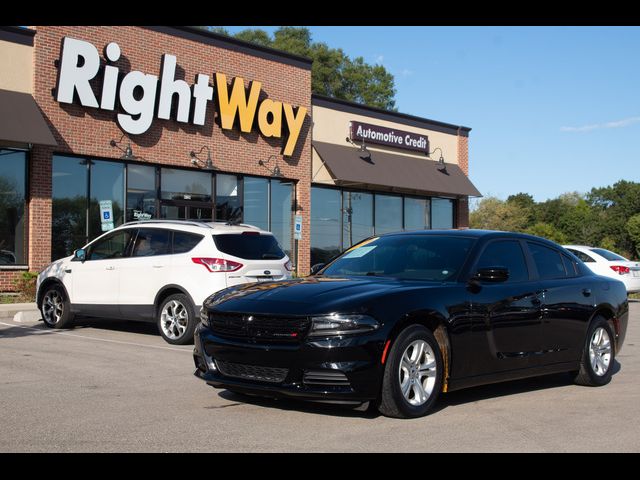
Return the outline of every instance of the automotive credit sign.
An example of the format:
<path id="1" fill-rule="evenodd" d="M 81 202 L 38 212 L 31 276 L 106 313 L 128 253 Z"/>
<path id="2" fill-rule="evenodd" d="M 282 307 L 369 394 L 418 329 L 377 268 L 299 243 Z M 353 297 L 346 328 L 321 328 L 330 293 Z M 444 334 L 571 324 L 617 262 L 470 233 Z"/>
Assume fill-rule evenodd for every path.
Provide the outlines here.
<path id="1" fill-rule="evenodd" d="M 429 150 L 429 145 L 428 136 L 412 132 L 398 130 L 376 125 L 352 121 L 350 124 L 350 138 L 353 140 L 361 140 L 367 143 L 373 143 L 409 150 L 417 151 L 428 154 Z"/>
<path id="2" fill-rule="evenodd" d="M 72 104 L 78 100 L 81 106 L 110 111 L 118 111 L 116 117 L 118 125 L 126 132 L 133 135 L 145 134 L 156 118 L 203 126 L 215 104 L 220 116 L 221 129 L 230 130 L 239 127 L 242 132 L 248 133 L 257 128 L 264 137 L 283 138 L 282 155 L 289 156 L 293 154 L 300 135 L 307 111 L 305 107 L 295 107 L 290 104 L 270 98 L 260 99 L 262 91 L 262 82 L 252 81 L 246 89 L 244 79 L 236 76 L 228 85 L 226 74 L 215 72 L 212 86 L 209 75 L 202 73 L 196 75 L 194 84 L 190 85 L 184 80 L 175 78 L 177 63 L 177 57 L 166 53 L 158 58 L 160 76 L 133 70 L 123 75 L 113 63 L 119 60 L 122 52 L 118 44 L 112 41 L 104 49 L 105 60 L 101 61 L 98 49 L 89 42 L 65 36 L 62 43 L 56 99 L 60 103 Z M 90 83 L 100 76 L 100 95 L 96 95 Z M 176 96 L 178 101 L 176 113 L 172 119 L 172 101 Z"/>

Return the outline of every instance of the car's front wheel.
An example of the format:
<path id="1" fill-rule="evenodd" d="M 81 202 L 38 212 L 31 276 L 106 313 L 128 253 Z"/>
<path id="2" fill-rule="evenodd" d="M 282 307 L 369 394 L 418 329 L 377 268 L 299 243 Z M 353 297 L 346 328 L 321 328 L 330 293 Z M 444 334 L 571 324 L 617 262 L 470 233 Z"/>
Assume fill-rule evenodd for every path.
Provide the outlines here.
<path id="1" fill-rule="evenodd" d="M 174 294 L 167 297 L 159 306 L 157 318 L 158 328 L 164 340 L 171 344 L 182 345 L 192 343 L 197 321 L 195 313 L 195 309 L 189 297 L 183 294 Z"/>
<path id="2" fill-rule="evenodd" d="M 54 284 L 47 287 L 43 295 L 40 309 L 45 325 L 50 328 L 60 329 L 72 327 L 73 317 L 70 310 L 70 304 L 64 290 L 59 286 Z"/>
<path id="3" fill-rule="evenodd" d="M 379 408 L 380 412 L 386 416 L 398 418 L 412 418 L 426 415 L 433 407 L 436 402 L 442 388 L 443 372 L 443 361 L 438 343 L 431 331 L 421 325 L 412 325 L 400 333 L 392 347 L 385 368 Z"/>

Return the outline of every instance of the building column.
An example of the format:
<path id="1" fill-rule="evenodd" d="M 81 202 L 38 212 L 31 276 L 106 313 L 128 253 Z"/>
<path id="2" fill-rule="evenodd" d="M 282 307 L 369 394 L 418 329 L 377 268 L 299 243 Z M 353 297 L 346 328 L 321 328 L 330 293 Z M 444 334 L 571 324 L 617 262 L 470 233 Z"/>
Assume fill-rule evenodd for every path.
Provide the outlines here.
<path id="1" fill-rule="evenodd" d="M 39 271 L 51 262 L 52 220 L 52 152 L 50 148 L 34 146 L 31 152 L 29 170 L 29 189 L 28 216 L 29 224 L 28 228 L 29 242 L 28 262 L 30 271 Z"/>

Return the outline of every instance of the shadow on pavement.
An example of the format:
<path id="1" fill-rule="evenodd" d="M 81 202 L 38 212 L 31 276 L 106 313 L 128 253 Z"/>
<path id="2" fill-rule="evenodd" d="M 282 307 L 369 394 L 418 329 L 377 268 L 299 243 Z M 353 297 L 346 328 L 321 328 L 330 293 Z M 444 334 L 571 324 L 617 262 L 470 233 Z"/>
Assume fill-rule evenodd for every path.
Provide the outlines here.
<path id="1" fill-rule="evenodd" d="M 490 399 L 506 396 L 522 394 L 543 390 L 566 387 L 575 385 L 572 376 L 568 373 L 555 374 L 474 387 L 440 395 L 439 399 L 430 415 L 435 415 L 448 407 L 479 402 Z M 343 405 L 325 404 L 286 399 L 274 399 L 251 396 L 224 390 L 219 393 L 220 397 L 228 401 L 246 403 L 266 408 L 342 417 L 361 418 L 367 418 L 374 419 L 382 415 L 369 404 L 364 404 L 358 407 Z M 621 364 L 615 360 L 613 368 L 613 376 L 621 371 Z"/>

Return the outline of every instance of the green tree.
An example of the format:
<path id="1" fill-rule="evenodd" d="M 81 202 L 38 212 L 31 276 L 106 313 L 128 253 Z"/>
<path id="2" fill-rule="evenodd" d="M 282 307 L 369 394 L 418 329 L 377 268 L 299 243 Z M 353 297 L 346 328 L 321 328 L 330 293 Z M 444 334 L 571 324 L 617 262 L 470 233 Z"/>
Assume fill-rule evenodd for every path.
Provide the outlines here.
<path id="1" fill-rule="evenodd" d="M 640 214 L 634 214 L 627 222 L 625 228 L 634 245 L 634 253 L 636 258 L 640 257 Z"/>
<path id="2" fill-rule="evenodd" d="M 470 228 L 521 232 L 527 228 L 527 214 L 526 210 L 515 202 L 510 202 L 501 200 L 495 197 L 486 197 L 480 201 L 476 209 L 470 213 Z"/>
<path id="3" fill-rule="evenodd" d="M 567 238 L 564 233 L 552 225 L 547 223 L 539 222 L 525 230 L 526 233 L 549 239 L 550 240 L 560 244 L 567 244 Z"/>
<path id="4" fill-rule="evenodd" d="M 331 48 L 327 44 L 313 41 L 310 30 L 304 27 L 279 27 L 272 36 L 262 29 L 245 29 L 232 36 L 236 38 L 263 46 L 273 48 L 312 59 L 312 89 L 313 93 L 360 103 L 370 106 L 395 111 L 395 91 L 394 77 L 381 65 L 370 65 L 361 57 L 351 58 L 344 53 L 342 49 Z M 217 33 L 230 35 L 223 27 L 198 27 Z"/>

